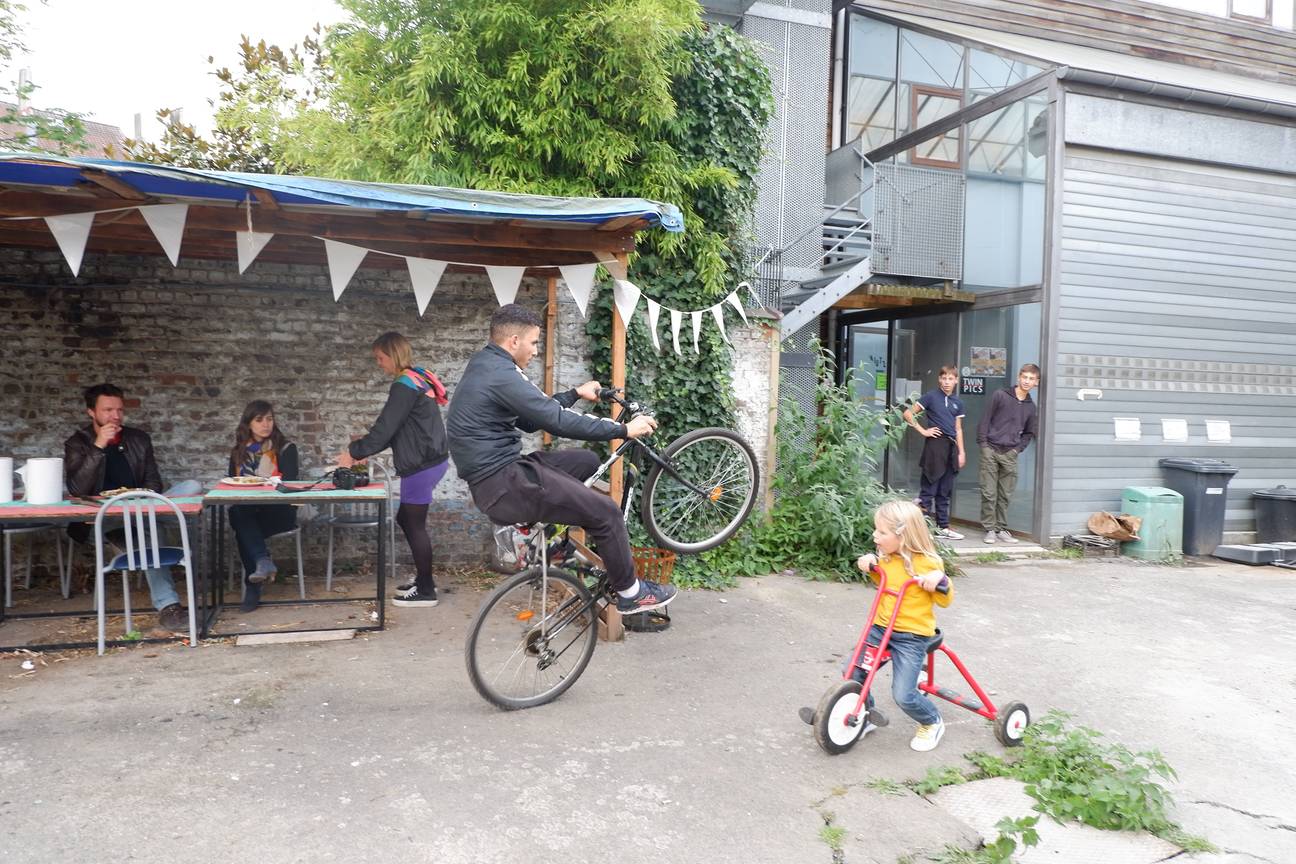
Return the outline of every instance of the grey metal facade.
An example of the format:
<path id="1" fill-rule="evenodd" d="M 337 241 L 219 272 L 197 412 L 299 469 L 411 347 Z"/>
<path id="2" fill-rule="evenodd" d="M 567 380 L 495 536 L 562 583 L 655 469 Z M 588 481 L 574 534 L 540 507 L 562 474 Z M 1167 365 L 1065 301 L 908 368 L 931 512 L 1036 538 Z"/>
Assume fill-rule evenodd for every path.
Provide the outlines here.
<path id="1" fill-rule="evenodd" d="M 1056 227 L 1061 263 L 1051 288 L 1056 301 L 1056 336 L 1044 374 L 1049 377 L 1053 427 L 1043 432 L 1052 438 L 1051 485 L 1045 532 L 1054 536 L 1081 530 L 1090 512 L 1118 508 L 1123 486 L 1164 484 L 1157 459 L 1168 456 L 1220 458 L 1240 468 L 1228 491 L 1225 532 L 1244 535 L 1255 530 L 1251 492 L 1282 483 L 1296 486 L 1296 176 L 1068 144 L 1065 159 L 1061 224 Z M 1139 441 L 1116 441 L 1113 418 L 1139 418 L 1143 432 Z M 1187 421 L 1188 441 L 1178 444 L 1162 439 L 1162 419 Z M 1206 434 L 1206 420 L 1228 420 L 1232 426 L 1230 443 L 1210 443 Z M 1179 127 L 1213 128 L 1224 119 L 1180 111 Z M 1163 139 L 1165 149 L 1200 146 L 1199 135 Z M 1147 130 L 1128 128 L 1123 133 L 1112 130 L 1111 147 L 1120 147 L 1122 137 L 1146 137 Z M 1068 139 L 1093 138 L 1092 130 L 1068 127 Z M 1102 390 L 1102 398 L 1076 398 L 1082 388 Z"/>

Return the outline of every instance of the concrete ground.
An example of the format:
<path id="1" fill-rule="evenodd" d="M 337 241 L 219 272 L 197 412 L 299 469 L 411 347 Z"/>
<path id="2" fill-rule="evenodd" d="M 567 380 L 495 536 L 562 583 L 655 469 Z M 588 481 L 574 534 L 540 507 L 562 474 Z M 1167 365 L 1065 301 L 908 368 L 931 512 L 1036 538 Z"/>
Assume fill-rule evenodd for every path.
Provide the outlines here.
<path id="1" fill-rule="evenodd" d="M 348 642 L 262 646 L 142 646 L 105 656 L 47 657 L 26 675 L 18 655 L 0 656 L 0 860 L 7 862 L 152 862 L 194 855 L 261 861 L 603 862 L 833 862 L 833 852 L 820 836 L 826 820 L 845 831 L 839 861 L 883 863 L 972 839 L 968 828 L 923 798 L 882 794 L 878 781 L 920 778 L 934 765 L 966 766 L 960 755 L 973 749 L 1001 752 L 987 722 L 951 706 L 943 709 L 950 729 L 939 749 L 927 755 L 908 750 L 909 726 L 892 706 L 893 723 L 840 757 L 823 755 L 795 713 L 830 686 L 871 599 L 866 588 L 768 576 L 726 593 L 688 592 L 675 603 L 672 629 L 599 646 L 585 676 L 556 703 L 529 711 L 505 714 L 484 703 L 468 684 L 463 661 L 465 627 L 483 594 L 464 584 L 433 610 L 391 610 L 392 629 Z M 968 568 L 942 621 L 951 644 L 996 699 L 1024 700 L 1037 715 L 1056 707 L 1136 749 L 1158 747 L 1179 771 L 1177 816 L 1189 831 L 1207 836 L 1225 852 L 1176 861 L 1296 862 L 1296 761 L 1289 724 L 1296 697 L 1296 573 L 1224 564 L 1172 567 L 1108 561 L 1027 560 Z"/>

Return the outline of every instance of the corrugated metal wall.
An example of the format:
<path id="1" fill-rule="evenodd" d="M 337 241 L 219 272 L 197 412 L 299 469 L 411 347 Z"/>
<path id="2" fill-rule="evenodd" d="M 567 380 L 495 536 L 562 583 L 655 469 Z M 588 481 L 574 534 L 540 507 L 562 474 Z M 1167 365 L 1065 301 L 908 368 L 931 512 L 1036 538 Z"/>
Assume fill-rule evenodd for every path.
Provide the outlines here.
<path id="1" fill-rule="evenodd" d="M 1163 484 L 1158 457 L 1197 456 L 1223 459 L 1241 468 L 1229 488 L 1225 532 L 1254 531 L 1251 491 L 1284 483 L 1296 487 L 1296 178 L 1070 146 L 1066 155 L 1058 296 L 1058 335 L 1048 376 L 1056 399 L 1053 493 L 1047 529 L 1054 536 L 1080 530 L 1091 511 L 1117 509 L 1123 486 Z M 1113 417 L 1140 418 L 1143 438 L 1137 442 L 1115 441 Z M 1170 444 L 1162 439 L 1162 418 L 1187 420 L 1188 442 Z M 1231 444 L 1207 442 L 1206 420 L 1231 420 Z M 1077 390 L 1084 387 L 1102 389 L 1102 399 L 1077 400 Z"/>

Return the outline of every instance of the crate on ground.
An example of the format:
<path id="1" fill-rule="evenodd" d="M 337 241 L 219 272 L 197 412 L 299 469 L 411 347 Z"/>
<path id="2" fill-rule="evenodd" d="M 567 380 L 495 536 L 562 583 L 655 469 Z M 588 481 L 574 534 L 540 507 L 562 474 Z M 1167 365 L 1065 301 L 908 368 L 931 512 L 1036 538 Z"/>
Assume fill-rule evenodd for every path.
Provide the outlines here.
<path id="1" fill-rule="evenodd" d="M 1116 557 L 1120 555 L 1120 545 L 1118 541 L 1092 534 L 1074 534 L 1064 536 L 1062 544 L 1064 548 L 1080 549 L 1084 557 Z"/>
<path id="2" fill-rule="evenodd" d="M 676 560 L 675 553 L 666 549 L 651 547 L 632 547 L 632 554 L 637 578 L 650 580 L 661 584 L 670 583 Z M 665 608 L 625 615 L 622 620 L 626 629 L 636 632 L 660 632 L 670 627 L 671 617 Z"/>

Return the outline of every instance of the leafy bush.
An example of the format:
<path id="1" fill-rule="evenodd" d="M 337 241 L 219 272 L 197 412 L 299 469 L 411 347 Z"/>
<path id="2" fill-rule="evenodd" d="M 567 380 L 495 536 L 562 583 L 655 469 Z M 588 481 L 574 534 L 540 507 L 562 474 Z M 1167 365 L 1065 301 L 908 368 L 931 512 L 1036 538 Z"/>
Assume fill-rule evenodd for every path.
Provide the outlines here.
<path id="1" fill-rule="evenodd" d="M 812 578 L 835 578 L 847 581 L 863 579 L 853 562 L 862 553 L 872 551 L 873 513 L 880 504 L 895 496 L 875 479 L 881 453 L 904 434 L 903 405 L 880 410 L 853 397 L 851 371 L 842 384 L 835 383 L 831 354 L 814 345 L 818 354 L 816 396 L 819 413 L 810 417 L 791 399 L 781 404 L 778 425 L 778 470 L 771 480 L 777 501 L 764 521 L 755 520 L 733 541 L 702 556 L 701 566 L 720 576 L 760 576 L 790 568 Z"/>

